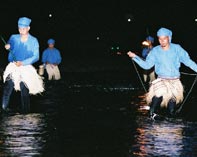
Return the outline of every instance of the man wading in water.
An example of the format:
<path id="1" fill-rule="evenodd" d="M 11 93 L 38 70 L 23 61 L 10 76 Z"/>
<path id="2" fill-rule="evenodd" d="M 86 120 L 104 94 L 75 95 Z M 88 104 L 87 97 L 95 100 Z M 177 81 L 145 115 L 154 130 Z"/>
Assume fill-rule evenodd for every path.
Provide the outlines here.
<path id="1" fill-rule="evenodd" d="M 9 104 L 10 97 L 13 90 L 13 88 L 17 91 L 21 91 L 21 113 L 25 113 L 29 112 L 30 106 L 29 94 L 33 94 L 34 95 L 38 93 L 44 92 L 43 81 L 41 78 L 37 73 L 36 69 L 32 66 L 32 64 L 39 60 L 39 46 L 38 42 L 36 38 L 29 34 L 31 19 L 30 19 L 26 17 L 21 17 L 18 21 L 18 28 L 19 34 L 17 34 L 11 35 L 10 39 L 8 41 L 5 46 L 6 49 L 9 50 L 8 58 L 9 64 L 7 65 L 3 75 L 4 82 L 4 86 L 2 102 L 2 108 L 3 112 L 8 112 L 9 110 L 8 106 Z"/>
<path id="2" fill-rule="evenodd" d="M 146 59 L 147 60 L 143 60 L 138 56 L 134 53 L 130 51 L 127 53 L 129 57 L 131 57 L 138 65 L 144 69 L 149 69 L 155 66 L 155 72 L 158 76 L 157 79 L 152 82 L 146 95 L 146 100 L 150 107 L 150 117 L 154 119 L 155 116 L 159 109 L 163 108 L 167 108 L 168 114 L 173 117 L 175 113 L 175 108 L 177 104 L 180 104 L 183 100 L 183 93 L 184 91 L 183 86 L 180 80 L 180 69 L 181 63 L 188 67 L 197 72 L 197 64 L 191 59 L 186 50 L 183 49 L 179 44 L 171 43 L 172 35 L 171 30 L 164 28 L 160 28 L 157 33 L 158 39 L 160 45 L 154 47 L 149 53 Z"/>

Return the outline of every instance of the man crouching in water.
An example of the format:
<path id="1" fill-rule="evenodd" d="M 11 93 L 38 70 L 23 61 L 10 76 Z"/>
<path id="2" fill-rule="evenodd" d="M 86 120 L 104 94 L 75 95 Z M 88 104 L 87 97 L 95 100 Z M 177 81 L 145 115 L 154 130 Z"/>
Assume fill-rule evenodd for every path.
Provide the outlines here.
<path id="1" fill-rule="evenodd" d="M 160 45 L 154 47 L 150 52 L 147 57 L 145 61 L 138 56 L 134 53 L 130 51 L 127 53 L 129 57 L 131 57 L 138 65 L 144 69 L 149 69 L 155 66 L 155 71 L 157 75 L 157 79 L 152 82 L 149 88 L 149 92 L 146 95 L 146 100 L 150 107 L 150 117 L 154 119 L 155 114 L 156 116 L 157 109 L 166 108 L 170 116 L 173 116 L 175 113 L 175 109 L 176 105 L 181 103 L 183 100 L 183 93 L 184 91 L 183 86 L 180 80 L 180 69 L 181 63 L 188 67 L 197 72 L 197 64 L 192 60 L 191 60 L 189 55 L 179 44 L 171 43 L 172 35 L 172 31 L 168 29 L 164 28 L 160 28 L 157 33 L 158 39 Z"/>

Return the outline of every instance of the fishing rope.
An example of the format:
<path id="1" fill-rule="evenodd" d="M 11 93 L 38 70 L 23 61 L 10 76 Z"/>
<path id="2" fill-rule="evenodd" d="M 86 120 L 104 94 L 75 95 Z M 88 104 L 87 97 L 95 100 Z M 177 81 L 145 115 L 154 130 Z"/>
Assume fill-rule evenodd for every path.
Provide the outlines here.
<path id="1" fill-rule="evenodd" d="M 1 36 L 0 36 L 2 40 L 5 45 L 7 44 L 3 37 Z"/>
<path id="2" fill-rule="evenodd" d="M 197 80 L 197 74 L 195 74 L 196 76 L 189 91 L 188 92 L 184 100 L 177 111 L 176 110 L 176 114 L 181 113 L 179 112 L 183 109 L 182 108 L 189 96 Z"/>
<path id="3" fill-rule="evenodd" d="M 193 74 L 189 73 L 181 72 L 181 74 L 190 75 L 196 76 L 197 74 Z"/>
<path id="4" fill-rule="evenodd" d="M 11 50 L 9 48 L 9 51 L 13 57 L 14 62 L 16 60 L 15 56 Z M 7 44 L 3 37 L 0 35 L 0 37 L 4 44 L 5 46 Z"/>
<path id="5" fill-rule="evenodd" d="M 134 66 L 136 72 L 140 81 L 140 83 L 141 83 L 143 88 L 146 93 L 147 91 L 140 76 L 139 71 L 138 71 L 136 66 L 133 60 L 132 61 L 132 62 Z"/>

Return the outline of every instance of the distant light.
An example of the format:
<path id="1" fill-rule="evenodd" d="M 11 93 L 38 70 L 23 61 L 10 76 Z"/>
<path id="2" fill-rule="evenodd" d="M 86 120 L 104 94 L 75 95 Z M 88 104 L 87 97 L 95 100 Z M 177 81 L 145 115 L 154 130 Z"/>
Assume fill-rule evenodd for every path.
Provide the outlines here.
<path id="1" fill-rule="evenodd" d="M 52 14 L 49 14 L 50 19 L 52 16 Z"/>
<path id="2" fill-rule="evenodd" d="M 100 38 L 98 37 L 95 39 L 100 40 Z"/>
<path id="3" fill-rule="evenodd" d="M 197 22 L 197 18 L 195 18 L 195 22 Z"/>
<path id="4" fill-rule="evenodd" d="M 130 23 L 130 22 L 134 22 L 135 18 L 134 20 L 134 15 L 131 13 L 127 14 L 125 16 L 126 21 Z"/>

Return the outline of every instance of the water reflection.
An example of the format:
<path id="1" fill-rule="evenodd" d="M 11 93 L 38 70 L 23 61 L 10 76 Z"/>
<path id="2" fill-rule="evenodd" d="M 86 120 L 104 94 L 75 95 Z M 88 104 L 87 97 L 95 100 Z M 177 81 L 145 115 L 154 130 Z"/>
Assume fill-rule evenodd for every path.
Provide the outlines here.
<path id="1" fill-rule="evenodd" d="M 149 156 L 165 156 L 169 157 L 174 156 L 172 157 L 187 156 L 196 156 L 197 154 L 197 153 L 195 148 L 197 144 L 197 140 L 195 135 L 194 138 L 192 137 L 194 136 L 190 134 L 193 132 L 197 129 L 197 123 L 195 122 L 191 122 L 187 121 L 182 118 L 170 119 L 171 118 L 165 119 L 154 121 L 153 121 L 147 117 L 147 108 L 145 105 L 143 100 L 142 100 L 136 104 L 139 115 L 136 118 L 136 122 L 137 126 L 134 133 L 134 137 L 131 146 L 132 144 L 130 151 L 131 156 L 136 156 L 140 157 Z"/>
<path id="2" fill-rule="evenodd" d="M 122 79 L 119 81 L 101 81 L 87 80 L 93 75 L 84 76 L 84 82 L 77 74 L 77 80 L 70 76 L 73 79 L 68 80 L 68 75 L 66 79 L 46 84 L 46 91 L 43 95 L 36 97 L 32 97 L 32 113 L 25 115 L 18 114 L 10 115 L 0 115 L 0 156 L 15 156 L 19 157 L 28 156 L 67 157 L 128 157 L 164 156 L 183 157 L 189 156 L 190 157 L 197 156 L 197 126 L 195 110 L 191 109 L 187 117 L 191 117 L 195 121 L 190 121 L 182 118 L 169 120 L 151 121 L 147 115 L 148 108 L 145 103 L 143 95 L 139 96 L 142 90 L 136 90 L 130 80 L 123 83 Z M 189 107 L 195 106 L 195 96 L 194 94 L 193 104 L 186 103 Z"/>
<path id="3" fill-rule="evenodd" d="M 135 147 L 136 150 L 134 150 L 133 154 L 137 154 L 139 156 L 149 155 L 160 156 L 180 156 L 183 148 L 183 136 L 182 134 L 184 125 L 180 124 L 170 124 L 167 122 L 158 123 L 150 124 L 150 122 L 146 124 L 143 124 L 143 126 L 139 126 L 136 130 L 136 134 L 135 138 L 137 143 Z"/>
<path id="4" fill-rule="evenodd" d="M 45 130 L 45 119 L 43 114 L 27 114 L 25 115 L 11 115 L 3 116 L 0 122 L 0 129 L 1 127 L 0 134 L 1 139 L 0 148 L 0 156 L 21 156 L 19 157 L 26 156 L 32 156 L 39 155 L 41 150 L 42 150 L 45 143 L 46 142 L 44 138 Z"/>

